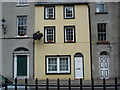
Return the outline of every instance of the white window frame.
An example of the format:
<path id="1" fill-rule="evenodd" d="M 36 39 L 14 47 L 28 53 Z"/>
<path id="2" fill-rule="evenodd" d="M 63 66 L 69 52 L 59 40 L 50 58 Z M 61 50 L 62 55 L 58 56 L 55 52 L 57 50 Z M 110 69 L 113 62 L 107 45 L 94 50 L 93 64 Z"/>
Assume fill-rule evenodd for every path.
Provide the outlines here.
<path id="1" fill-rule="evenodd" d="M 55 27 L 45 27 L 45 42 L 49 42 L 49 43 L 54 42 L 55 42 Z M 53 40 L 51 41 L 50 42 L 46 39 L 48 39 L 48 33 L 47 35 L 48 30 L 52 30 L 53 33 L 49 35 L 52 35 Z"/>
<path id="2" fill-rule="evenodd" d="M 65 20 L 67 17 L 69 19 L 70 18 L 74 18 L 74 6 L 65 6 L 64 9 L 64 16 Z M 71 12 L 73 13 L 66 13 L 67 11 L 65 10 L 70 9 L 71 9 Z M 72 16 L 71 17 L 66 15 L 68 14 L 72 14 Z"/>
<path id="3" fill-rule="evenodd" d="M 55 14 L 55 7 L 53 6 L 54 7 L 50 6 L 52 7 L 45 7 L 45 19 L 54 19 L 55 17 L 54 12 Z M 49 11 L 51 8 L 53 13 L 51 14 L 49 14 Z M 49 15 L 52 15 L 54 17 L 49 17 Z"/>
<path id="4" fill-rule="evenodd" d="M 108 41 L 108 39 L 107 39 L 107 23 L 97 23 L 97 35 L 101 35 L 101 37 L 98 36 L 98 41 Z M 101 25 L 105 25 L 105 28 L 98 28 L 98 25 L 101 24 Z M 101 29 L 103 31 L 102 29 L 105 29 L 106 32 L 101 32 L 98 30 Z M 103 34 L 105 34 L 105 38 L 104 37 L 102 37 Z M 104 39 L 104 40 L 101 39 Z M 99 26 L 99 27 L 101 27 Z M 103 27 L 103 26 L 102 26 Z M 106 38 L 106 39 L 105 38 Z"/>
<path id="5" fill-rule="evenodd" d="M 27 35 L 27 16 L 17 16 L 17 33 L 17 37 L 26 37 Z M 26 33 L 23 35 L 19 35 L 19 27 L 25 27 L 26 30 L 22 32 Z M 19 21 L 18 19 L 21 18 L 26 18 L 26 21 Z M 19 25 L 20 22 L 25 23 L 23 25 Z"/>
<path id="6" fill-rule="evenodd" d="M 20 6 L 24 5 L 28 5 L 28 1 L 26 0 L 18 0 L 18 5 L 22 5 Z"/>
<path id="7" fill-rule="evenodd" d="M 65 26 L 64 30 L 65 28 L 65 42 L 69 42 L 67 39 L 67 35 L 66 31 L 69 27 L 70 28 L 72 28 L 73 34 L 73 40 L 69 41 L 71 42 L 75 42 L 75 27 L 74 26 L 70 26 L 70 27 L 69 26 Z"/>
<path id="8" fill-rule="evenodd" d="M 65 74 L 63 73 L 70 73 L 70 56 L 64 56 L 54 57 L 50 56 L 52 57 L 48 57 L 46 58 L 47 62 L 46 65 L 47 63 L 46 67 L 47 65 L 47 71 L 46 69 L 47 73 L 48 74 L 53 73 L 57 74 L 61 73 Z M 49 69 L 48 64 L 48 58 L 57 58 L 57 71 L 48 71 L 48 67 Z M 60 58 L 68 58 L 68 71 L 60 71 Z"/>

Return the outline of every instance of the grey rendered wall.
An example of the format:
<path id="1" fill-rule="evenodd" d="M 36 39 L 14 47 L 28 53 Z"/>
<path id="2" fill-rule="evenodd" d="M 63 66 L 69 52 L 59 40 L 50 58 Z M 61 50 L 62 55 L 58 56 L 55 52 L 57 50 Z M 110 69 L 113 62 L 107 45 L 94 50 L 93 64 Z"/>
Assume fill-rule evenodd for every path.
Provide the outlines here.
<path id="1" fill-rule="evenodd" d="M 110 71 L 109 76 L 110 74 L 109 78 L 119 77 L 118 76 L 118 3 L 112 2 L 107 2 L 105 3 L 108 14 L 95 14 L 96 7 L 95 2 L 91 2 L 90 5 L 91 15 L 90 13 L 91 17 L 91 25 L 92 47 L 92 55 L 93 53 L 92 60 L 93 76 L 93 78 L 98 79 L 99 79 L 99 62 L 100 52 L 105 51 L 107 51 L 108 52 L 110 56 L 109 61 L 109 66 L 110 64 L 109 69 Z M 107 33 L 108 41 L 111 43 L 109 44 L 97 44 L 97 23 L 101 23 L 99 22 L 103 22 L 107 23 Z"/>
<path id="2" fill-rule="evenodd" d="M 119 44 L 118 51 L 118 56 L 119 54 L 118 58 L 119 56 L 118 61 L 118 66 L 119 66 L 118 70 L 119 68 L 118 72 L 119 78 L 120 76 L 120 1 L 118 4 L 118 46 Z"/>
<path id="3" fill-rule="evenodd" d="M 2 74 L 2 32 L 1 21 L 0 24 L 0 74 Z M 2 2 L 0 0 L 0 22 L 2 18 Z"/>
<path id="4" fill-rule="evenodd" d="M 6 30 L 6 34 L 4 34 L 3 44 L 2 49 L 3 47 L 3 54 L 2 52 L 3 60 L 2 65 L 3 71 L 3 75 L 4 75 L 9 78 L 13 78 L 14 73 L 14 69 L 13 69 L 14 67 L 13 58 L 14 60 L 13 56 L 13 52 L 16 48 L 20 47 L 24 47 L 28 49 L 29 49 L 30 53 L 30 59 L 29 63 L 30 71 L 29 69 L 30 74 L 30 78 L 33 78 L 34 71 L 33 66 L 34 65 L 33 60 L 33 41 L 32 37 L 34 30 L 34 18 L 35 14 L 34 9 L 34 2 L 29 3 L 29 5 L 27 6 L 19 7 L 17 6 L 17 2 L 4 2 L 2 6 L 3 10 L 3 16 L 6 20 L 6 24 L 7 28 Z M 16 21 L 17 21 L 16 17 L 21 15 L 27 15 L 27 36 L 29 37 L 25 38 L 20 38 L 16 37 L 17 35 L 17 26 Z"/>

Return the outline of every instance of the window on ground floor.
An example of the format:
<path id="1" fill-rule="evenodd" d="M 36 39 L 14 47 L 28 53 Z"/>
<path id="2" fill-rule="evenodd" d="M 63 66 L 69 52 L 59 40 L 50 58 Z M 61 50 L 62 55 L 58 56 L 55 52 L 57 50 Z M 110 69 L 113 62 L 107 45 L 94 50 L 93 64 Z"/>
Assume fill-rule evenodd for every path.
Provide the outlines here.
<path id="1" fill-rule="evenodd" d="M 46 58 L 47 64 L 46 62 L 47 66 L 46 64 L 47 68 L 46 72 L 47 70 L 47 73 L 57 73 L 55 74 L 59 73 L 57 74 L 62 73 L 70 73 L 70 56 L 46 56 Z"/>

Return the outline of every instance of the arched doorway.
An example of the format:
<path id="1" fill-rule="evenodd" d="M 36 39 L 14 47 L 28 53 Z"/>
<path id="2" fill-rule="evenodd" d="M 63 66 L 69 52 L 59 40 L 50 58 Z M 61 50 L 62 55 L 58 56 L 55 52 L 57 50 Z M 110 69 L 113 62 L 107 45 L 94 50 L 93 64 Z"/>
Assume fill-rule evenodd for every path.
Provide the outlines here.
<path id="1" fill-rule="evenodd" d="M 19 79 L 29 78 L 29 50 L 27 48 L 21 47 L 20 48 L 16 48 L 13 53 L 14 53 L 14 78 L 21 78 Z"/>
<path id="2" fill-rule="evenodd" d="M 85 78 L 84 77 L 84 68 L 83 64 L 84 66 L 83 62 L 84 64 L 83 55 L 80 53 L 76 53 L 74 56 L 74 63 L 75 67 L 74 65 L 75 71 L 75 79 Z"/>
<path id="3" fill-rule="evenodd" d="M 103 50 L 100 54 L 99 63 L 99 67 L 100 79 L 104 79 L 102 78 L 108 79 L 109 77 L 109 56 L 108 52 L 104 51 Z"/>

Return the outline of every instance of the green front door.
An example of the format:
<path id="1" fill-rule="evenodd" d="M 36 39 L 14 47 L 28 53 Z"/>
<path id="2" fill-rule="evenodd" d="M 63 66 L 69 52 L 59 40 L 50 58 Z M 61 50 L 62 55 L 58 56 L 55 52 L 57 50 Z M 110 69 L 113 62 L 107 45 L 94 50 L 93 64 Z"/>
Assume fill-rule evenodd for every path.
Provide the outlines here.
<path id="1" fill-rule="evenodd" d="M 17 55 L 17 76 L 27 76 L 27 55 Z"/>

